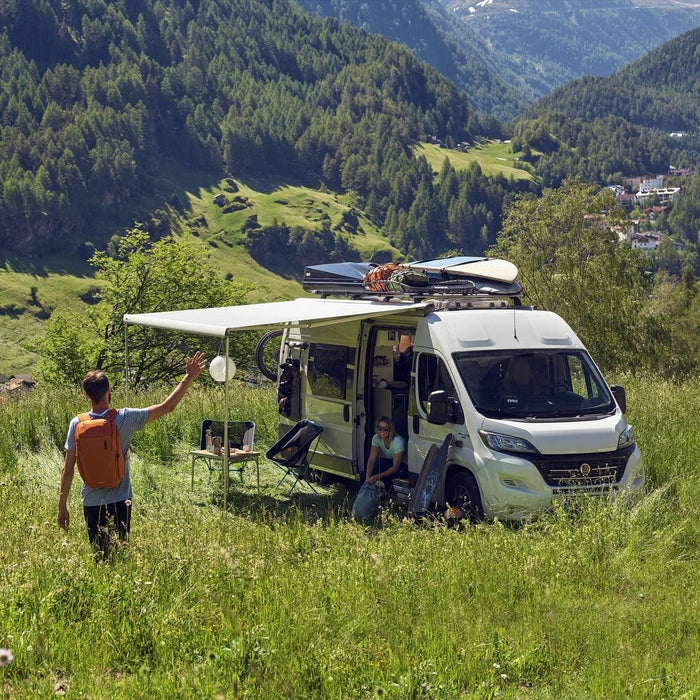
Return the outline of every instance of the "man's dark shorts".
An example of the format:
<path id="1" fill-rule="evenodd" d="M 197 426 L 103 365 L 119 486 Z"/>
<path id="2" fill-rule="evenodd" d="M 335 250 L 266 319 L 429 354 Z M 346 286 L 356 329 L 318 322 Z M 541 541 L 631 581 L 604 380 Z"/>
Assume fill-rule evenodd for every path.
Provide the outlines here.
<path id="1" fill-rule="evenodd" d="M 121 501 L 97 506 L 83 506 L 84 515 L 88 530 L 89 541 L 95 549 L 102 553 L 103 558 L 107 558 L 117 539 L 121 541 L 127 541 L 130 529 L 131 501 Z"/>

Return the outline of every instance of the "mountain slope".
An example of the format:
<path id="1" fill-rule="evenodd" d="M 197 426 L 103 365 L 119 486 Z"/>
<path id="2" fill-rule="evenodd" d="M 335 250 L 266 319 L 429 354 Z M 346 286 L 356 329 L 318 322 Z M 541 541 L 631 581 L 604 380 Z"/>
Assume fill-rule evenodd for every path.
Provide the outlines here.
<path id="1" fill-rule="evenodd" d="M 668 40 L 700 25 L 700 2 L 695 0 L 679 3 L 668 0 L 532 0 L 439 0 L 448 13 L 462 20 L 465 30 L 479 35 L 511 70 L 506 77 L 515 75 L 520 77 L 513 85 L 528 96 L 538 97 L 547 94 L 551 90 L 583 75 L 608 75 Z"/>
<path id="2" fill-rule="evenodd" d="M 502 119 L 509 119 L 521 112 L 529 102 L 499 74 L 504 70 L 490 54 L 488 47 L 481 45 L 477 37 L 470 32 L 461 31 L 444 12 L 438 3 L 423 3 L 419 0 L 375 0 L 371 4 L 361 0 L 296 0 L 305 10 L 326 17 L 334 17 L 339 20 L 394 39 L 413 51 L 419 58 L 432 66 L 466 92 L 470 102 L 477 111 Z"/>
<path id="3" fill-rule="evenodd" d="M 486 131 L 464 96 L 452 84 L 401 46 L 351 26 L 310 16 L 288 0 L 199 0 L 147 0 L 109 4 L 92 0 L 25 0 L 0 4 L 0 122 L 2 126 L 0 217 L 0 254 L 66 250 L 80 244 L 98 228 L 113 226 L 139 195 L 152 189 L 165 155 L 191 167 L 244 177 L 275 176 L 341 192 L 353 190 L 359 206 L 371 205 L 372 217 L 381 225 L 407 215 L 422 184 L 433 176 L 427 166 L 413 157 L 411 145 L 431 133 L 450 143 L 482 137 Z M 428 239 L 405 222 L 400 236 L 428 254 L 447 233 L 439 229 Z"/>
<path id="4" fill-rule="evenodd" d="M 531 108 L 530 115 L 550 111 L 557 111 L 589 121 L 609 115 L 615 115 L 637 125 L 667 131 L 695 132 L 699 127 L 700 103 L 700 27 L 674 39 L 627 66 L 609 78 L 582 78 L 554 91 Z"/>
<path id="5" fill-rule="evenodd" d="M 577 174 L 589 181 L 605 182 L 649 172 L 666 173 L 671 165 L 680 168 L 695 168 L 700 160 L 700 133 L 698 119 L 700 110 L 700 29 L 695 29 L 670 41 L 608 78 L 585 77 L 555 91 L 532 106 L 527 118 L 516 123 L 512 147 L 543 153 L 536 160 L 537 173 L 545 186 L 557 186 L 566 175 Z"/>

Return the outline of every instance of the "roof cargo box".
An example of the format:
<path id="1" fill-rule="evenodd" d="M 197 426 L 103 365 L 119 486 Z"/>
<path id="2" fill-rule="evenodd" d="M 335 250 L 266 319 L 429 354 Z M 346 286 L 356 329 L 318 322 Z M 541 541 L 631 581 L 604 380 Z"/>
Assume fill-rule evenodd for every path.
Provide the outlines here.
<path id="1" fill-rule="evenodd" d="M 451 262 L 458 265 L 462 262 L 460 272 L 453 272 L 438 261 L 424 261 L 399 265 L 381 265 L 365 262 L 346 262 L 309 266 L 305 268 L 302 284 L 305 291 L 318 293 L 322 295 L 376 296 L 390 295 L 414 297 L 449 296 L 519 296 L 522 292 L 522 287 L 515 279 L 501 280 L 476 274 L 467 274 L 469 263 L 462 263 L 469 258 L 451 258 Z M 384 284 L 368 283 L 368 273 L 382 269 L 391 267 Z M 483 259 L 471 259 L 477 274 L 477 264 L 485 262 L 492 263 Z"/>

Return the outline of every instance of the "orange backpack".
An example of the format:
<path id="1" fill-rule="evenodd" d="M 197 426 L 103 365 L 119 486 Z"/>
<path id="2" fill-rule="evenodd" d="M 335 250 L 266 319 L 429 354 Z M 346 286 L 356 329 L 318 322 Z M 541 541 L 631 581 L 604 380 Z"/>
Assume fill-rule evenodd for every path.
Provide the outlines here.
<path id="1" fill-rule="evenodd" d="M 79 421 L 75 433 L 77 462 L 80 475 L 85 484 L 92 488 L 110 488 L 118 485 L 123 480 L 125 469 L 125 462 L 120 439 L 119 431 L 115 421 L 117 413 L 116 409 L 110 409 L 104 417 L 92 418 L 87 412 L 78 416 Z"/>

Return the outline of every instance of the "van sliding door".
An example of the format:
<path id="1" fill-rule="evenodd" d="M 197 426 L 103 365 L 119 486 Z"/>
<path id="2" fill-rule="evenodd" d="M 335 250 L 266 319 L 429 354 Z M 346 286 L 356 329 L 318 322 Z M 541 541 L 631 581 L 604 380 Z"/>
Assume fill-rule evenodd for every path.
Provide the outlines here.
<path id="1" fill-rule="evenodd" d="M 307 384 L 305 398 L 306 417 L 323 425 L 324 429 L 319 442 L 319 446 L 313 458 L 313 464 L 320 469 L 341 475 L 350 476 L 353 472 L 352 461 L 353 423 L 354 414 L 353 405 L 357 351 L 355 346 L 343 345 L 332 342 L 332 338 L 320 337 L 318 342 L 310 341 L 308 353 Z"/>
<path id="2" fill-rule="evenodd" d="M 408 399 L 410 376 L 413 355 L 412 351 L 415 329 L 406 327 L 380 327 L 372 328 L 367 341 L 368 354 L 365 384 L 366 388 L 366 413 L 365 430 L 362 452 L 365 460 L 369 453 L 371 441 L 378 420 L 383 417 L 391 418 L 397 433 L 405 438 L 409 437 L 408 418 Z"/>

